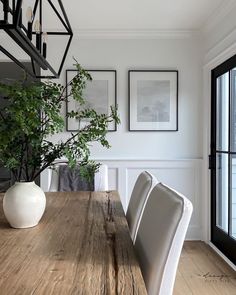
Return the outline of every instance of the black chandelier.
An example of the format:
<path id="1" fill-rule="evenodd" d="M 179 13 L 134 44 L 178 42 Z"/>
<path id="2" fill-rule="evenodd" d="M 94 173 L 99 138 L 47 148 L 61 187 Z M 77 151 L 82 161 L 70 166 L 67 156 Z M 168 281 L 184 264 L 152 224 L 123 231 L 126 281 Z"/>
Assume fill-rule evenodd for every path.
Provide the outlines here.
<path id="1" fill-rule="evenodd" d="M 29 57 L 31 61 L 32 68 L 30 69 L 18 58 L 17 58 L 8 50 L 2 46 L 2 42 L 0 42 L 0 50 L 3 53 L 14 62 L 32 76 L 38 78 L 59 78 L 73 36 L 73 33 L 61 0 L 52 1 L 50 0 L 32 0 L 33 5 L 26 7 L 26 6 L 23 0 L 0 0 L 0 30 L 2 30 L 14 40 L 23 50 Z M 58 70 L 54 69 L 47 59 L 48 46 L 48 39 L 54 36 L 63 36 L 68 38 Z M 46 9 L 42 6 L 47 2 L 47 11 L 49 7 L 51 11 L 60 23 L 62 28 L 60 31 L 48 30 L 46 28 L 43 13 Z M 41 70 L 50 71 L 50 75 L 41 75 L 35 70 L 37 65 Z M 22 20 L 22 14 L 27 19 L 25 24 Z M 55 4 L 56 1 L 57 7 Z"/>

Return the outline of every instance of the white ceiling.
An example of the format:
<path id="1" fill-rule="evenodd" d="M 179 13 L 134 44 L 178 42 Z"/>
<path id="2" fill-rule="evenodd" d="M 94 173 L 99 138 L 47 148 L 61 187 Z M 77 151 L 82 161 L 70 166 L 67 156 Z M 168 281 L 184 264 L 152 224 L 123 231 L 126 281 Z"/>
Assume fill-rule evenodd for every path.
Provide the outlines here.
<path id="1" fill-rule="evenodd" d="M 233 0 L 64 0 L 63 3 L 69 19 L 74 30 L 87 29 L 97 30 L 102 29 L 111 30 L 113 29 L 124 30 L 197 30 L 203 26 L 211 16 Z"/>

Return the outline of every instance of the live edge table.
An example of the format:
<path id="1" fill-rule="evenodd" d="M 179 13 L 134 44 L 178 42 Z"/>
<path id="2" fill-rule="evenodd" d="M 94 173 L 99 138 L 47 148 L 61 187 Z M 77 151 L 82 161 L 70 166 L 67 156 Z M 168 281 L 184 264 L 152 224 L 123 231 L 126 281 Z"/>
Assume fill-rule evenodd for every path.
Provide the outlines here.
<path id="1" fill-rule="evenodd" d="M 82 294 L 86 295 L 105 294 L 138 294 L 143 295 L 147 294 L 139 265 L 135 256 L 133 247 L 123 209 L 117 191 L 109 192 L 70 192 L 46 193 L 47 204 L 45 213 L 39 225 L 33 228 L 25 229 L 14 229 L 9 227 L 2 210 L 2 195 L 0 195 L 0 295 L 24 295 L 37 294 L 48 295 L 52 294 L 60 295 Z"/>

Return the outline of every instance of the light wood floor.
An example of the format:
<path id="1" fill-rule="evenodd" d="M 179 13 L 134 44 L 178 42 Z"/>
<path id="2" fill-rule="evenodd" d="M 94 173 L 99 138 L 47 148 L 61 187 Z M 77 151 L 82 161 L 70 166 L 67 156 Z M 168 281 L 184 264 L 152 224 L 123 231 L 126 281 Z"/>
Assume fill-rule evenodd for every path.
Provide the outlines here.
<path id="1" fill-rule="evenodd" d="M 188 295 L 192 294 L 201 295 L 236 295 L 236 272 L 229 267 L 209 246 L 202 242 L 194 241 L 185 242 L 178 267 L 174 291 L 173 295 Z"/>

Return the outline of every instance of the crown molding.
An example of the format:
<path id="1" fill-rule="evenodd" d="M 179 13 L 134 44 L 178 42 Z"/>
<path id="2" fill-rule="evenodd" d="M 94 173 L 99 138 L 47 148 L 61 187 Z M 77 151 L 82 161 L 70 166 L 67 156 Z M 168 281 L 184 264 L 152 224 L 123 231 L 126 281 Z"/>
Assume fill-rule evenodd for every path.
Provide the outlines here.
<path id="1" fill-rule="evenodd" d="M 74 35 L 81 39 L 183 39 L 190 38 L 199 31 L 185 30 L 166 30 L 144 29 L 132 29 L 134 30 L 126 29 L 93 29 L 83 28 L 78 30 L 74 31 Z"/>
<path id="2" fill-rule="evenodd" d="M 202 27 L 201 30 L 203 33 L 207 33 L 209 32 L 220 22 L 236 7 L 236 1 L 234 0 L 227 0 L 223 1 L 208 19 Z"/>
<path id="3" fill-rule="evenodd" d="M 214 46 L 207 51 L 204 60 L 204 67 L 208 68 L 214 65 L 214 67 L 236 54 L 236 44 L 235 40 L 236 34 L 236 29 L 235 29 L 225 38 L 223 39 Z M 224 44 L 228 44 L 226 48 L 225 48 Z"/>
<path id="4" fill-rule="evenodd" d="M 86 28 L 77 29 L 73 30 L 73 34 L 80 39 L 186 39 L 191 38 L 199 34 L 201 32 L 198 30 L 177 30 L 143 29 L 100 29 Z M 48 31 L 56 31 L 60 32 L 62 31 L 55 28 L 49 28 Z M 0 31 L 0 37 L 5 36 L 5 32 Z"/>

